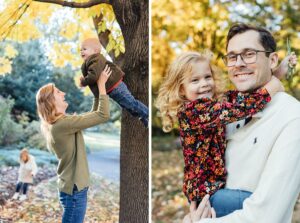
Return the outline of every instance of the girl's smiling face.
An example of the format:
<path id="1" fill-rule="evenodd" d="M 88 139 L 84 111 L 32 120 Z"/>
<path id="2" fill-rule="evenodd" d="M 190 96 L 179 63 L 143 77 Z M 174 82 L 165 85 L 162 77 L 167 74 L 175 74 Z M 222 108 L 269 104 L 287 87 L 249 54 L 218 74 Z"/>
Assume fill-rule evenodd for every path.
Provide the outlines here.
<path id="1" fill-rule="evenodd" d="M 210 66 L 209 61 L 205 60 L 201 60 L 197 62 L 195 62 L 192 66 L 192 74 L 185 78 L 185 79 L 183 83 L 183 93 L 186 99 L 190 101 L 193 101 L 197 99 L 204 98 L 211 98 L 214 96 L 215 90 L 215 84 Z"/>

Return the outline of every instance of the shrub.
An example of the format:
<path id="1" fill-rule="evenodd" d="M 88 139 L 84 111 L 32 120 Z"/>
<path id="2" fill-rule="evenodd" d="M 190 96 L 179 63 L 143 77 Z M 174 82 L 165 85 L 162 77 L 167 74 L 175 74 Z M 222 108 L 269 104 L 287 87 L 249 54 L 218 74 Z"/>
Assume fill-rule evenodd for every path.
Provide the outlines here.
<path id="1" fill-rule="evenodd" d="M 24 135 L 26 139 L 26 144 L 27 142 L 28 146 L 36 148 L 43 150 L 47 150 L 46 142 L 40 130 L 40 122 L 36 121 L 31 121 L 33 122 L 28 123 L 24 131 Z"/>
<path id="2" fill-rule="evenodd" d="M 21 140 L 23 135 L 22 134 L 23 129 L 22 126 L 14 121 L 11 116 L 11 110 L 14 104 L 14 100 L 9 98 L 4 98 L 0 96 L 0 145 L 7 145 L 15 143 Z"/>

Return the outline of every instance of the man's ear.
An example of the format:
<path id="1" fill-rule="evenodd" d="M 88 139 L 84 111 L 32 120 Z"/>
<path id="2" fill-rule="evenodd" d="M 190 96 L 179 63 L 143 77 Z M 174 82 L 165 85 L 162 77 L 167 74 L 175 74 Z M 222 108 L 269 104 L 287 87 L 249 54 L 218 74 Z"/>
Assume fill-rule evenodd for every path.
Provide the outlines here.
<path id="1" fill-rule="evenodd" d="M 272 70 L 277 67 L 278 63 L 278 56 L 277 52 L 274 52 L 270 54 L 269 59 L 270 66 L 271 70 Z"/>

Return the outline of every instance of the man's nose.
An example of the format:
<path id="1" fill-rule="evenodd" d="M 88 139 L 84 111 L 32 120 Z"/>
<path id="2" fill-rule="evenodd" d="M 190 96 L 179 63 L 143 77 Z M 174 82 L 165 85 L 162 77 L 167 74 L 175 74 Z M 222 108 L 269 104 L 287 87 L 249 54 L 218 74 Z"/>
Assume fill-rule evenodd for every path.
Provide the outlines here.
<path id="1" fill-rule="evenodd" d="M 238 67 L 242 66 L 246 66 L 246 64 L 243 60 L 241 56 L 242 55 L 237 55 L 236 62 L 235 66 Z"/>

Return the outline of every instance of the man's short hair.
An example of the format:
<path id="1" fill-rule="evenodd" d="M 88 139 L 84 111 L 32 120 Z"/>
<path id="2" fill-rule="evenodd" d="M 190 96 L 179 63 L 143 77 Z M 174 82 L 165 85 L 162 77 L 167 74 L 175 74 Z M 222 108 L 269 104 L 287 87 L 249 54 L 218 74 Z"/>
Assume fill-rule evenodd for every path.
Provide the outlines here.
<path id="1" fill-rule="evenodd" d="M 227 38 L 226 49 L 228 48 L 228 44 L 231 38 L 233 38 L 235 35 L 243 33 L 250 30 L 253 30 L 259 33 L 259 41 L 266 51 L 276 52 L 276 43 L 274 38 L 271 33 L 267 30 L 263 28 L 249 25 L 242 23 L 238 23 L 231 26 L 231 27 L 227 35 Z M 267 57 L 269 54 L 270 53 L 266 53 Z"/>

